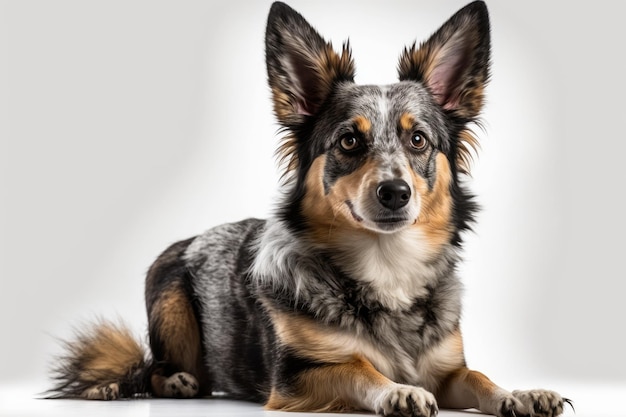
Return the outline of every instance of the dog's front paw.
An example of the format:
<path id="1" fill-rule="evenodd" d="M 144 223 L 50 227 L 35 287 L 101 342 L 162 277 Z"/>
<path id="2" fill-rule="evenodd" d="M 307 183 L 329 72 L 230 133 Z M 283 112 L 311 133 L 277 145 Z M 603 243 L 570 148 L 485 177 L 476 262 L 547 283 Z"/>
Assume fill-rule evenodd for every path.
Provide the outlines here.
<path id="1" fill-rule="evenodd" d="M 389 389 L 380 396 L 377 412 L 387 417 L 435 417 L 438 413 L 438 408 L 434 395 L 422 388 L 406 385 L 397 384 Z"/>
<path id="2" fill-rule="evenodd" d="M 501 417 L 554 417 L 562 415 L 565 403 L 572 404 L 570 400 L 562 398 L 558 393 L 547 390 L 529 390 L 527 391 L 514 391 L 508 396 L 502 399 L 499 409 Z"/>

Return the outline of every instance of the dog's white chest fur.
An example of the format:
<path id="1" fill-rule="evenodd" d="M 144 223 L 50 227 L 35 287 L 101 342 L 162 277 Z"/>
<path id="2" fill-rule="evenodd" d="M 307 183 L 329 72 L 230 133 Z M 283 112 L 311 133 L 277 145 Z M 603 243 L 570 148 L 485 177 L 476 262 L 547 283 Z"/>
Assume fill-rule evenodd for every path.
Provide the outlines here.
<path id="1" fill-rule="evenodd" d="M 387 309 L 395 311 L 408 309 L 416 299 L 425 296 L 428 291 L 427 287 L 436 279 L 436 272 L 430 264 L 430 254 L 426 243 L 420 230 L 414 228 L 404 230 L 391 234 L 382 234 L 374 236 L 358 236 L 351 239 L 341 239 L 345 243 L 337 252 L 336 257 L 345 268 L 345 272 L 353 279 L 367 285 L 370 290 L 369 298 L 378 302 Z"/>

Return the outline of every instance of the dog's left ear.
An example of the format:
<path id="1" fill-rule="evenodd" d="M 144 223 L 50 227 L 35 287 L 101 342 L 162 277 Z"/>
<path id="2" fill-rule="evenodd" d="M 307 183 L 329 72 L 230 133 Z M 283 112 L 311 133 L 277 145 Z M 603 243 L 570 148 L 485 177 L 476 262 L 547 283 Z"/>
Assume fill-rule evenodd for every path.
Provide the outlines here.
<path id="1" fill-rule="evenodd" d="M 467 121 L 474 120 L 479 114 L 483 105 L 483 91 L 489 77 L 490 45 L 490 29 L 488 13 L 484 2 L 476 1 L 462 8 L 425 42 L 417 49 L 415 44 L 410 48 L 405 48 L 398 66 L 400 80 L 411 80 L 421 82 L 429 89 L 437 103 L 452 115 Z"/>
<path id="2" fill-rule="evenodd" d="M 275 2 L 270 9 L 266 33 L 266 59 L 269 83 L 272 91 L 276 116 L 283 126 L 293 128 L 302 123 L 307 116 L 315 115 L 328 97 L 336 83 L 344 81 L 353 81 L 355 70 L 348 44 L 344 45 L 341 55 L 336 53 L 333 49 L 301 15 L 284 3 Z"/>

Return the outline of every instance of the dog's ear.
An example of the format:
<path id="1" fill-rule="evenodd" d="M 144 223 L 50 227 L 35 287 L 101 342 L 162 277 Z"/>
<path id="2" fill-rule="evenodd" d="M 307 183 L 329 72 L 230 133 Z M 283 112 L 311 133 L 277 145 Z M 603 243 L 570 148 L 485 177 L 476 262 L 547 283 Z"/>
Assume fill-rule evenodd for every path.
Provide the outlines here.
<path id="1" fill-rule="evenodd" d="M 462 8 L 425 42 L 417 48 L 415 44 L 410 48 L 406 48 L 401 56 L 398 69 L 400 80 L 410 80 L 422 82 L 430 91 L 438 104 L 453 115 L 467 121 L 476 118 L 482 109 L 483 101 L 483 91 L 489 77 L 490 45 L 490 29 L 488 13 L 484 2 L 476 1 Z"/>
<path id="2" fill-rule="evenodd" d="M 276 116 L 284 127 L 294 127 L 303 122 L 307 116 L 315 115 L 337 82 L 346 81 L 353 81 L 355 70 L 348 44 L 344 44 L 341 55 L 337 54 L 333 49 L 300 14 L 282 2 L 275 2 L 272 6 L 269 14 L 266 33 L 266 59 L 269 82 L 272 92 Z"/>

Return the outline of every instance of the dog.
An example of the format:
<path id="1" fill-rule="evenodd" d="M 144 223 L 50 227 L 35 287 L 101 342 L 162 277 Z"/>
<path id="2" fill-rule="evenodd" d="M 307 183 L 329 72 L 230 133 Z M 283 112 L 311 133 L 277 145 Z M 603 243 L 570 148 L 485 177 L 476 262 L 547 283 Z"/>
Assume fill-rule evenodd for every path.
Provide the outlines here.
<path id="1" fill-rule="evenodd" d="M 466 367 L 460 324 L 462 286 L 456 272 L 462 245 L 462 236 L 470 227 L 478 207 L 463 181 L 477 140 L 471 129 L 479 120 L 490 72 L 490 25 L 486 4 L 477 0 L 458 11 L 425 42 L 404 48 L 398 64 L 399 82 L 387 86 L 359 85 L 354 83 L 355 68 L 348 42 L 338 54 L 299 13 L 279 1 L 271 6 L 266 29 L 266 62 L 275 115 L 285 134 L 278 152 L 285 168 L 284 194 L 272 219 L 250 219 L 223 225 L 168 247 L 148 270 L 145 287 L 150 355 L 123 325 L 101 321 L 79 333 L 57 365 L 51 398 L 75 397 L 100 400 L 146 396 L 177 398 L 205 397 L 221 392 L 232 398 L 257 401 L 270 410 L 325 412 L 364 410 L 388 416 L 435 416 L 440 408 L 471 409 L 502 417 L 559 416 L 570 401 L 550 390 L 506 391 L 478 372 Z"/>

